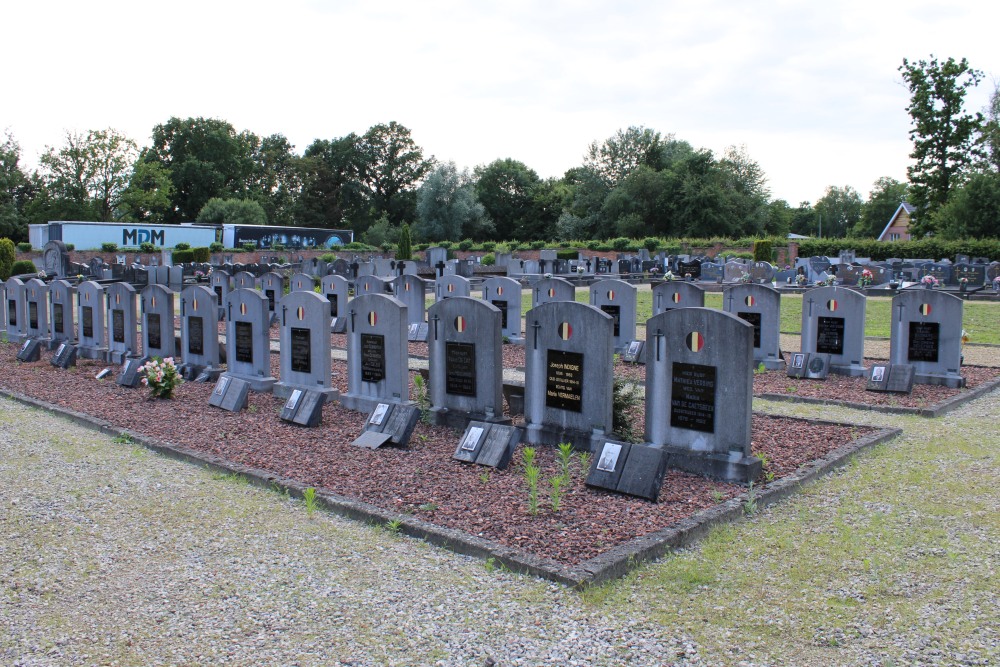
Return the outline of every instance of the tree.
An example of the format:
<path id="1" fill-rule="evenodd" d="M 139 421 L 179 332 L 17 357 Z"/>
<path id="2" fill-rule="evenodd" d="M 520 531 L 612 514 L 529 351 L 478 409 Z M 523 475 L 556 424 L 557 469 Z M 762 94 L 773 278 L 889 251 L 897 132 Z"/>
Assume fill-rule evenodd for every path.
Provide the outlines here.
<path id="1" fill-rule="evenodd" d="M 168 169 L 158 161 L 140 160 L 136 163 L 128 186 L 122 195 L 118 209 L 118 219 L 138 222 L 163 223 L 170 214 L 173 204 L 174 187 Z"/>
<path id="2" fill-rule="evenodd" d="M 8 131 L 4 141 L 0 146 L 0 235 L 17 240 L 27 239 L 27 218 L 25 214 L 25 208 L 31 193 L 31 181 L 19 164 L 21 154 L 19 145 Z"/>
<path id="3" fill-rule="evenodd" d="M 407 224 L 403 224 L 400 231 L 400 236 L 395 256 L 397 260 L 410 260 L 412 256 L 412 247 L 410 226 Z"/>
<path id="4" fill-rule="evenodd" d="M 986 148 L 986 159 L 985 169 L 1000 173 L 1000 81 L 995 81 L 993 90 L 987 108 L 986 121 L 983 126 L 982 138 Z"/>
<path id="5" fill-rule="evenodd" d="M 417 238 L 426 242 L 435 242 L 460 239 L 464 237 L 482 240 L 494 229 L 487 218 L 484 206 L 477 200 L 475 190 L 467 170 L 459 171 L 453 161 L 439 166 L 429 174 L 418 190 L 416 208 L 417 220 L 413 228 Z"/>
<path id="6" fill-rule="evenodd" d="M 802 201 L 796 208 L 790 209 L 791 217 L 791 222 L 790 229 L 791 233 L 808 236 L 813 236 L 817 235 L 817 216 L 815 211 L 809 201 Z"/>
<path id="7" fill-rule="evenodd" d="M 595 141 L 591 143 L 585 156 L 583 166 L 599 176 L 609 188 L 613 188 L 641 165 L 657 167 L 662 140 L 659 133 L 649 128 L 631 126 L 624 131 L 620 129 L 613 135 L 600 144 Z"/>
<path id="8" fill-rule="evenodd" d="M 257 201 L 246 199 L 233 199 L 211 198 L 197 215 L 197 222 L 201 224 L 229 224 L 252 225 L 267 225 L 267 217 L 263 208 Z"/>
<path id="9" fill-rule="evenodd" d="M 983 238 L 997 237 L 1000 233 L 1000 173 L 990 172 L 972 174 L 964 185 L 953 191 L 949 200 L 939 211 L 936 217 L 937 229 L 941 236 L 948 239 Z"/>
<path id="10" fill-rule="evenodd" d="M 301 183 L 301 191 L 294 206 L 295 218 L 299 224 L 310 227 L 337 228 L 351 227 L 357 232 L 365 231 L 373 219 L 370 200 L 364 181 L 368 166 L 358 135 L 352 133 L 344 137 L 331 140 L 315 140 L 306 150 L 303 157 L 297 162 L 298 177 Z"/>
<path id="11" fill-rule="evenodd" d="M 890 177 L 881 177 L 874 184 L 870 192 L 868 200 L 863 207 L 861 217 L 850 231 L 852 236 L 860 237 L 877 238 L 881 233 L 902 202 L 906 200 L 909 188 L 907 184 L 896 180 Z"/>
<path id="12" fill-rule="evenodd" d="M 540 181 L 538 174 L 523 163 L 509 158 L 496 160 L 488 165 L 477 167 L 474 172 L 476 196 L 495 226 L 495 238 L 504 241 L 516 238 L 524 240 L 531 238 L 524 232 L 532 227 L 531 220 L 534 202 L 534 188 Z"/>
<path id="13" fill-rule="evenodd" d="M 413 141 L 407 128 L 394 121 L 387 124 L 374 125 L 364 134 L 359 143 L 359 148 L 365 160 L 365 169 L 361 175 L 366 186 L 376 215 L 387 215 L 391 223 L 397 225 L 406 219 L 413 219 L 416 200 L 416 189 L 422 179 L 433 167 L 433 158 L 425 159 L 421 148 Z"/>
<path id="14" fill-rule="evenodd" d="M 6 281 L 12 275 L 12 268 L 16 258 L 15 246 L 12 240 L 8 238 L 0 238 L 0 281 Z"/>
<path id="15" fill-rule="evenodd" d="M 745 145 L 728 147 L 718 164 L 723 176 L 723 185 L 727 194 L 727 208 L 734 228 L 738 230 L 738 235 L 750 235 L 762 233 L 768 220 L 768 203 L 770 195 L 766 176 L 757 162 L 750 157 Z"/>
<path id="16" fill-rule="evenodd" d="M 293 225 L 295 202 L 301 190 L 301 179 L 297 163 L 300 158 L 292 152 L 294 148 L 282 134 L 274 134 L 259 140 L 255 135 L 245 135 L 251 144 L 251 156 L 253 167 L 247 182 L 247 196 L 259 202 L 272 225 Z"/>
<path id="17" fill-rule="evenodd" d="M 915 161 L 908 169 L 910 184 L 910 202 L 917 210 L 917 216 L 911 225 L 915 237 L 934 231 L 934 215 L 947 201 L 951 189 L 960 183 L 967 170 L 982 156 L 978 146 L 982 119 L 982 114 L 968 114 L 963 111 L 964 98 L 968 90 L 978 85 L 983 76 L 981 71 L 970 68 L 965 58 L 958 62 L 951 58 L 942 63 L 932 56 L 930 61 L 921 60 L 913 63 L 905 59 L 899 69 L 911 95 L 910 103 L 906 110 L 911 117 L 913 126 L 909 133 L 914 145 L 910 157 Z"/>
<path id="18" fill-rule="evenodd" d="M 816 202 L 814 209 L 817 215 L 817 234 L 824 238 L 844 238 L 860 219 L 863 204 L 861 196 L 855 189 L 848 185 L 843 187 L 831 186 L 827 188 L 825 195 Z"/>

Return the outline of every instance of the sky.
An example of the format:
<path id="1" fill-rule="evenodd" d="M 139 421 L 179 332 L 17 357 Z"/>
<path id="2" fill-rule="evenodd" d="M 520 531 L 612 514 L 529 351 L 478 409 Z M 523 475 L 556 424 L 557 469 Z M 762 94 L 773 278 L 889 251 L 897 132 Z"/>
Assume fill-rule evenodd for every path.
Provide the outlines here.
<path id="1" fill-rule="evenodd" d="M 301 152 L 315 139 L 333 139 L 393 120 L 405 126 L 426 155 L 470 169 L 504 158 L 519 160 L 547 179 L 581 164 L 588 146 L 632 125 L 649 128 L 721 155 L 728 146 L 742 146 L 766 173 L 772 197 L 793 204 L 820 199 L 829 186 L 851 186 L 866 197 L 874 181 L 884 175 L 905 181 L 910 151 L 908 93 L 898 69 L 903 60 L 966 58 L 987 77 L 965 100 L 968 111 L 983 110 L 1000 75 L 1000 53 L 995 40 L 1000 3 L 897 2 L 693 1 L 576 0 L 480 2 L 449 0 L 347 2 L 338 0 L 118 2 L 116 0 L 5 3 L 1 11 L 7 56 L 0 107 L 0 131 L 8 130 L 22 147 L 22 161 L 32 169 L 47 146 L 60 147 L 67 131 L 113 128 L 147 146 L 152 128 L 174 117 L 217 117 L 262 136 L 281 133 Z"/>

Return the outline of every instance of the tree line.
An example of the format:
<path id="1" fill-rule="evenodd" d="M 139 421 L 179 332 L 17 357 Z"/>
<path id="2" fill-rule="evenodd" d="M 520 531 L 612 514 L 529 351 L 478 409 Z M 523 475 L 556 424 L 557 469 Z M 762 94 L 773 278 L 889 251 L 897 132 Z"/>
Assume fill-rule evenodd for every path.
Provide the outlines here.
<path id="1" fill-rule="evenodd" d="M 269 224 L 354 229 L 356 237 L 373 245 L 397 242 L 403 224 L 409 224 L 416 242 L 468 239 L 475 241 L 575 240 L 620 237 L 711 237 L 782 236 L 790 232 L 828 238 L 877 236 L 903 200 L 915 205 L 914 232 L 951 238 L 995 237 L 1000 216 L 1000 89 L 994 91 L 986 114 L 965 112 L 964 95 L 984 78 L 965 61 L 903 61 L 899 69 L 911 93 L 913 160 L 906 183 L 885 176 L 875 182 L 866 201 L 852 186 L 830 186 L 815 203 L 772 199 L 765 173 L 742 146 L 731 146 L 720 155 L 647 127 L 629 127 L 586 147 L 581 163 L 558 178 L 543 179 L 525 163 L 506 157 L 468 170 L 424 154 L 408 128 L 396 122 L 374 125 L 362 134 L 313 141 L 300 155 L 282 134 L 261 137 L 216 118 L 172 118 L 152 129 L 150 145 L 143 147 L 114 129 L 66 132 L 61 146 L 46 147 L 36 171 L 23 169 L 18 141 L 8 132 L 0 146 L 0 236 L 26 240 L 27 225 L 55 220 Z"/>

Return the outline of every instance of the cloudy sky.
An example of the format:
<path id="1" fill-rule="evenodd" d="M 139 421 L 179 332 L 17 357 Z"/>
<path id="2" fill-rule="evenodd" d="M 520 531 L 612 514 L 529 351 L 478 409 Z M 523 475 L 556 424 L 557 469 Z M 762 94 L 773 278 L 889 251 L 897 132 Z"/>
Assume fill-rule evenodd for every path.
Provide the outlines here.
<path id="1" fill-rule="evenodd" d="M 0 124 L 21 144 L 24 161 L 33 166 L 47 145 L 59 146 L 66 131 L 113 127 L 146 145 L 152 127 L 173 117 L 213 116 L 260 135 L 282 133 L 301 151 L 316 138 L 334 138 L 394 120 L 409 128 L 425 154 L 469 168 L 507 157 L 522 161 L 545 178 L 579 165 L 589 143 L 632 125 L 648 127 L 718 153 L 741 143 L 766 172 L 773 196 L 794 203 L 819 199 L 828 185 L 853 186 L 864 195 L 881 175 L 905 180 L 909 150 L 908 93 L 897 70 L 903 59 L 965 57 L 988 78 L 967 100 L 967 108 L 981 110 L 1000 75 L 1000 53 L 995 40 L 1000 4 L 907 1 L 767 2 L 584 0 L 465 2 L 444 0 L 347 2 L 338 0 L 115 2 L 54 1 L 9 3 L 2 11 L 6 54 Z"/>

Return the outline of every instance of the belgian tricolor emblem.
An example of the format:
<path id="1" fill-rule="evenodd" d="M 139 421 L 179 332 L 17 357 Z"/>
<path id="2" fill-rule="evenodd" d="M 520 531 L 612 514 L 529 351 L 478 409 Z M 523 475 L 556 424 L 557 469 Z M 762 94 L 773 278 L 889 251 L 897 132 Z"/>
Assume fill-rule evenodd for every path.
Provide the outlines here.
<path id="1" fill-rule="evenodd" d="M 299 306 L 296 311 L 296 315 L 298 320 L 301 321 L 304 319 L 304 306 Z"/>
<path id="2" fill-rule="evenodd" d="M 555 297 L 556 292 L 555 288 L 549 288 L 548 292 L 548 296 L 551 298 Z"/>
<path id="3" fill-rule="evenodd" d="M 559 335 L 562 340 L 569 340 L 572 335 L 572 326 L 568 322 L 564 322 L 559 325 Z"/>
<path id="4" fill-rule="evenodd" d="M 613 301 L 615 298 L 615 294 L 614 290 L 609 290 L 607 294 L 607 297 L 609 301 Z"/>
<path id="5" fill-rule="evenodd" d="M 837 300 L 833 299 L 827 302 L 827 307 L 830 312 L 834 312 L 838 309 L 838 304 Z"/>
<path id="6" fill-rule="evenodd" d="M 246 302 L 242 302 L 241 304 L 240 302 L 240 314 L 245 316 L 247 313 L 247 306 Z"/>
<path id="7" fill-rule="evenodd" d="M 920 314 L 924 316 L 929 316 L 932 310 L 931 304 L 925 303 L 920 305 L 919 310 Z"/>
<path id="8" fill-rule="evenodd" d="M 754 296 L 750 295 L 749 295 L 744 298 L 745 303 L 748 307 L 752 307 L 756 305 L 756 300 Z"/>
<path id="9" fill-rule="evenodd" d="M 496 293 L 498 296 L 502 296 L 504 292 L 504 288 L 502 286 L 498 286 L 496 289 Z"/>
<path id="10" fill-rule="evenodd" d="M 376 312 L 372 311 L 368 313 L 367 319 L 370 326 L 374 327 L 377 322 L 377 316 Z"/>
<path id="11" fill-rule="evenodd" d="M 676 292 L 671 295 L 671 300 L 675 303 L 680 303 L 681 301 L 681 294 L 678 292 Z"/>
<path id="12" fill-rule="evenodd" d="M 447 291 L 450 292 L 454 292 L 455 286 L 453 283 L 447 285 Z"/>
<path id="13" fill-rule="evenodd" d="M 704 336 L 698 332 L 690 332 L 686 338 L 686 343 L 689 349 L 693 352 L 699 352 L 703 349 L 705 341 Z"/>
<path id="14" fill-rule="evenodd" d="M 465 332 L 467 324 L 464 316 L 458 316 L 455 320 L 455 327 L 456 331 L 461 332 Z"/>

